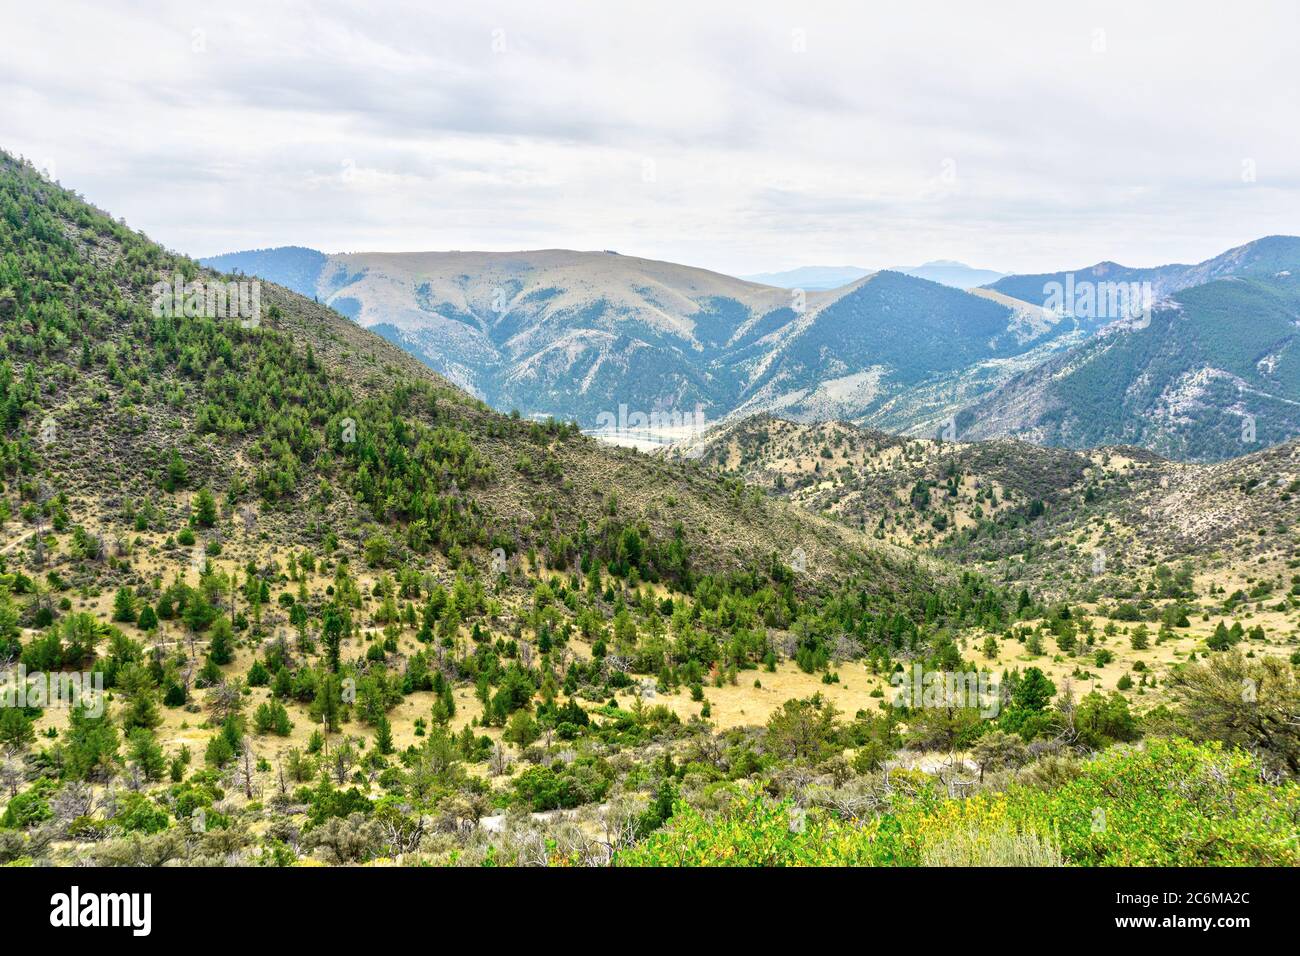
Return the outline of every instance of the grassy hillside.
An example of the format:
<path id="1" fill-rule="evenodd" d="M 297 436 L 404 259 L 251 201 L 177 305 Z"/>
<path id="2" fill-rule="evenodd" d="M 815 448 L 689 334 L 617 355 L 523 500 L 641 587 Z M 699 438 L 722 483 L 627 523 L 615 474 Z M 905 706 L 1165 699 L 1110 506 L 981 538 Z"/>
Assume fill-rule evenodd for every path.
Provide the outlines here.
<path id="1" fill-rule="evenodd" d="M 0 699 L 0 864 L 122 865 L 497 864 L 656 862 L 664 845 L 753 791 L 894 831 L 893 809 L 871 796 L 908 779 L 944 815 L 1009 799 L 1031 824 L 1044 809 L 1023 796 L 1034 780 L 1069 807 L 1097 754 L 1117 743 L 1209 736 L 1230 751 L 1188 751 L 1187 762 L 1229 773 L 1223 794 L 1241 813 L 1196 860 L 1290 863 L 1286 844 L 1255 824 L 1259 807 L 1292 808 L 1300 744 L 1269 729 L 1295 708 L 1294 603 L 1271 590 L 1226 599 L 1237 626 L 1212 631 L 1221 594 L 1185 588 L 1181 577 L 1132 612 L 1041 594 L 1010 574 L 997 584 L 959 561 L 903 548 L 888 536 L 797 507 L 700 462 L 662 460 L 597 444 L 569 425 L 501 416 L 338 312 L 268 283 L 252 315 L 155 308 L 156 286 L 220 278 L 159 247 L 7 156 L 0 156 L 0 663 L 31 686 L 54 674 L 59 692 Z M 995 700 L 894 700 L 895 677 L 916 668 L 951 677 L 983 671 L 999 680 Z M 1032 472 L 975 455 L 968 464 L 1010 500 L 1074 481 L 1073 457 Z M 1183 852 L 1182 829 L 1155 839 L 1124 832 L 1098 862 L 1152 861 Z M 883 862 L 980 861 L 979 855 L 919 834 Z M 1081 860 L 1077 844 L 1034 832 L 1036 860 Z M 1196 831 L 1219 818 L 1219 803 L 1180 807 L 1180 825 Z M 1141 759 L 1114 754 L 1095 766 L 1143 778 Z M 948 446 L 905 455 L 908 469 L 938 466 Z M 1237 689 L 1244 674 L 1262 689 L 1247 721 Z M 854 454 L 886 455 L 900 446 L 869 435 Z M 1168 618 L 1152 654 L 1135 629 Z M 1032 509 L 993 528 L 1029 527 L 1050 512 Z M 1267 498 L 1244 474 L 1242 496 Z M 963 532 L 923 544 L 953 546 Z"/>
<path id="2" fill-rule="evenodd" d="M 1086 455 L 1062 449 L 1047 449 L 1012 441 L 970 443 L 906 438 L 838 422 L 803 424 L 763 415 L 751 417 L 713 433 L 686 453 L 707 467 L 765 489 L 808 510 L 831 517 L 874 536 L 908 548 L 936 548 L 963 531 L 991 522 L 1008 523 L 1067 497 L 1079 488 L 1091 463 Z"/>
<path id="3" fill-rule="evenodd" d="M 1125 576 L 1136 569 L 1149 576 L 1159 566 L 1194 560 L 1210 572 L 1275 578 L 1269 590 L 1285 593 L 1292 587 L 1286 567 L 1296 555 L 1300 442 L 1290 442 L 1213 465 L 1180 464 L 1135 447 L 1113 447 L 1075 451 L 1004 439 L 975 442 L 949 442 L 893 436 L 844 423 L 797 423 L 766 416 L 755 416 L 711 433 L 687 452 L 704 467 L 762 488 L 772 494 L 907 549 L 920 549 L 964 567 L 977 567 L 994 578 L 1072 597 L 1131 596 L 1143 584 Z M 1108 553 L 1107 572 L 1094 572 L 1092 562 L 1098 549 Z"/>
<path id="4" fill-rule="evenodd" d="M 643 574 L 689 582 L 693 573 L 738 569 L 770 559 L 776 539 L 805 549 L 818 576 L 844 571 L 859 559 L 857 541 L 795 512 L 742 496 L 683 467 L 607 448 L 558 423 L 529 423 L 493 413 L 403 352 L 330 310 L 270 284 L 262 286 L 263 319 L 255 329 L 224 319 L 153 317 L 150 286 L 179 274 L 188 281 L 215 277 L 107 219 L 6 158 L 4 181 L 8 228 L 0 292 L 6 322 L 0 384 L 4 388 L 10 473 L 38 476 L 12 489 L 33 497 L 65 494 L 101 511 L 94 515 L 69 514 L 71 521 L 109 520 L 103 501 L 149 503 L 161 512 L 156 526 L 184 511 L 184 503 L 198 487 L 214 491 L 228 511 L 250 511 L 296 543 L 318 543 L 329 529 L 346 544 L 371 531 L 390 538 L 395 549 L 423 555 L 486 554 L 499 545 L 511 555 L 530 547 L 554 567 L 569 568 L 592 547 L 610 548 L 627 527 L 640 531 L 650 552 Z M 57 439 L 41 442 L 40 425 L 52 420 Z M 341 421 L 355 421 L 355 441 L 344 441 Z"/>

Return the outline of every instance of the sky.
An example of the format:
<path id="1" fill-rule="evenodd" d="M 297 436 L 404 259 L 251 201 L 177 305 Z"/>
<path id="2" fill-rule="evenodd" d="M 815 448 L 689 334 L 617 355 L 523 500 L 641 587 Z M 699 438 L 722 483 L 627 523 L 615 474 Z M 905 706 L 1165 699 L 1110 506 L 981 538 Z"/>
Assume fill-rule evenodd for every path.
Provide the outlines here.
<path id="1" fill-rule="evenodd" d="M 1300 234 L 1300 75 L 1295 59 L 1300 3 L 1278 2 L 1014 3 L 538 2 L 295 3 L 31 2 L 0 1 L 0 148 L 25 156 L 98 205 L 175 250 L 197 256 L 292 243 L 327 251 L 607 249 L 743 275 L 807 265 L 903 266 L 941 258 L 1014 273 L 1076 268 L 1106 259 L 1136 266 L 1198 261 L 1265 234 Z"/>

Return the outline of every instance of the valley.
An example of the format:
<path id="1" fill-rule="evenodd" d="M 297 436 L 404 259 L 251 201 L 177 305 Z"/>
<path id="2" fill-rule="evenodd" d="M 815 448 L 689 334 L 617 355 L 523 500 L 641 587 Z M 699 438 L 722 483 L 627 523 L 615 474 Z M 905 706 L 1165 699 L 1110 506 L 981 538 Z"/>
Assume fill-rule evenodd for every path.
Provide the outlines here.
<path id="1" fill-rule="evenodd" d="M 996 292 L 971 293 L 893 272 L 874 273 L 788 309 L 789 291 L 611 253 L 312 255 L 306 249 L 223 274 L 162 248 L 9 154 L 0 154 L 0 658 L 10 675 L 56 674 L 100 684 L 99 709 L 52 699 L 0 707 L 0 865 L 134 866 L 825 865 L 1062 865 L 1298 865 L 1294 821 L 1300 795 L 1300 543 L 1295 528 L 1300 448 L 1261 412 L 1259 451 L 1214 462 L 1177 461 L 1132 445 L 1045 447 L 1000 434 L 969 442 L 957 415 L 950 440 L 866 428 L 874 410 L 1002 362 L 974 392 L 996 396 L 1017 381 L 1014 362 L 1059 337 L 1060 362 L 1105 341 Z M 733 417 L 653 455 L 583 435 L 585 412 L 614 412 L 630 392 L 638 409 L 704 407 Z M 1278 278 L 1225 280 L 1173 294 L 1181 309 L 1207 317 L 1242 289 L 1275 347 L 1257 391 L 1288 381 L 1290 285 Z M 224 285 L 269 262 L 255 322 L 156 305 L 155 284 Z M 906 406 L 929 422 L 950 406 L 939 398 Z M 1221 458 L 1212 428 L 1187 457 Z M 993 690 L 978 700 L 961 688 L 975 677 Z M 900 700 L 912 673 L 926 694 Z M 830 405 L 847 420 L 814 421 Z"/>
<path id="2" fill-rule="evenodd" d="M 1271 235 L 1197 264 L 1135 270 L 1107 262 L 1073 272 L 997 277 L 984 286 L 942 284 L 943 271 L 824 269 L 769 277 L 775 283 L 808 276 L 810 288 L 780 288 L 684 266 L 604 252 L 433 253 L 325 255 L 299 246 L 235 253 L 206 260 L 207 265 L 278 282 L 331 306 L 395 344 L 492 407 L 538 419 L 555 417 L 593 432 L 623 406 L 642 416 L 696 416 L 714 427 L 766 412 L 806 423 L 838 419 L 912 437 L 1013 438 L 1072 449 L 1131 444 L 1185 462 L 1218 460 L 1300 436 L 1300 382 L 1293 373 L 1300 238 Z M 641 445 L 663 443 L 666 431 Z"/>

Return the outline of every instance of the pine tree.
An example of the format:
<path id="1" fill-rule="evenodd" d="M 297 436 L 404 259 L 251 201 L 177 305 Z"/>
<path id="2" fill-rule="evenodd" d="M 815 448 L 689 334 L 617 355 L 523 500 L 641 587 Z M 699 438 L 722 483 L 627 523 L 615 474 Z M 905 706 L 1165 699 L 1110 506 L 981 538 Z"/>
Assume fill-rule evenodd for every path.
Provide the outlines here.
<path id="1" fill-rule="evenodd" d="M 125 586 L 118 589 L 115 596 L 113 607 L 113 621 L 135 623 L 137 619 L 136 602 L 131 588 Z"/>
<path id="2" fill-rule="evenodd" d="M 128 734 L 128 760 L 139 768 L 146 781 L 153 782 L 161 780 L 166 769 L 166 760 L 164 754 L 153 733 L 141 725 Z"/>
<path id="3" fill-rule="evenodd" d="M 197 492 L 194 502 L 194 517 L 195 523 L 204 528 L 212 528 L 217 521 L 217 508 L 215 499 L 210 490 L 203 488 Z"/>
<path id="4" fill-rule="evenodd" d="M 173 450 L 169 459 L 167 473 L 164 483 L 164 490 L 173 491 L 185 485 L 188 479 L 187 466 L 177 451 Z"/>
<path id="5" fill-rule="evenodd" d="M 1232 643 L 1229 632 L 1224 623 L 1221 620 L 1217 625 L 1212 635 L 1207 641 L 1207 645 L 1211 650 L 1222 651 L 1228 650 Z"/>
<path id="6" fill-rule="evenodd" d="M 344 624 L 343 618 L 336 606 L 328 605 L 323 612 L 322 635 L 322 642 L 325 648 L 326 664 L 332 674 L 337 674 L 340 668 L 341 660 L 341 644 L 343 636 Z"/>
<path id="7" fill-rule="evenodd" d="M 376 722 L 375 747 L 380 754 L 387 755 L 393 753 L 394 749 L 392 730 L 390 722 L 386 715 L 381 715 Z"/>
<path id="8" fill-rule="evenodd" d="M 234 757 L 234 750 L 225 734 L 217 734 L 210 740 L 205 752 L 205 763 L 215 769 L 224 768 Z"/>
<path id="9" fill-rule="evenodd" d="M 229 621 L 224 616 L 216 618 L 212 625 L 209 649 L 209 656 L 213 663 L 219 666 L 227 665 L 233 658 L 233 630 Z"/>
<path id="10" fill-rule="evenodd" d="M 118 760 L 119 739 L 105 702 L 103 712 L 95 717 L 87 706 L 74 707 L 70 712 L 69 725 L 63 735 L 64 753 L 63 769 L 66 777 L 73 780 L 105 780 L 111 777 Z"/>
<path id="11" fill-rule="evenodd" d="M 1056 687 L 1038 667 L 1030 667 L 1024 672 L 1013 693 L 1012 700 L 1013 706 L 1031 712 L 1042 712 L 1056 692 Z"/>
<path id="12" fill-rule="evenodd" d="M 198 687 L 212 687 L 220 683 L 222 679 L 222 672 L 210 655 L 205 658 L 203 667 L 200 669 L 196 682 Z"/>
<path id="13" fill-rule="evenodd" d="M 273 733 L 280 736 L 288 736 L 292 729 L 292 725 L 285 707 L 274 698 L 259 706 L 254 716 L 254 727 L 258 734 Z"/>
<path id="14" fill-rule="evenodd" d="M 278 702 L 274 702 L 274 709 L 272 729 L 278 736 L 285 737 L 289 736 L 292 731 L 293 725 L 289 717 L 287 709 L 283 705 Z"/>
<path id="15" fill-rule="evenodd" d="M 15 751 L 21 751 L 34 741 L 35 735 L 32 721 L 23 710 L 15 707 L 0 707 L 0 746 L 11 748 Z"/>
<path id="16" fill-rule="evenodd" d="M 183 706 L 188 701 L 188 695 L 183 684 L 178 681 L 173 681 L 167 684 L 163 702 L 165 706 L 172 708 Z"/>
<path id="17" fill-rule="evenodd" d="M 157 701 L 157 691 L 153 678 L 147 668 L 134 664 L 126 666 L 117 676 L 117 686 L 125 701 L 125 707 L 120 719 L 122 730 L 128 734 L 137 728 L 151 730 L 161 724 L 162 720 Z"/>
<path id="18" fill-rule="evenodd" d="M 337 732 L 340 726 L 341 698 L 341 691 L 338 679 L 335 675 L 330 674 L 322 681 L 318 687 L 313 707 L 313 716 L 331 733 Z"/>

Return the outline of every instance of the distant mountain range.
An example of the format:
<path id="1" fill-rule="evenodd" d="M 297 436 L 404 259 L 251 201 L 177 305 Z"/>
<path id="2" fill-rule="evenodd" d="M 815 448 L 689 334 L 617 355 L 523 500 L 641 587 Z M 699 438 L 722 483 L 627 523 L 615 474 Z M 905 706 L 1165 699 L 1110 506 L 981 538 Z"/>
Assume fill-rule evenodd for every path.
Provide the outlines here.
<path id="1" fill-rule="evenodd" d="M 789 289 L 828 290 L 841 287 L 868 275 L 872 271 L 853 266 L 806 266 L 780 272 L 754 274 L 742 277 L 747 281 Z"/>
<path id="2" fill-rule="evenodd" d="M 603 252 L 566 251 L 321 254 L 297 247 L 232 254 L 203 261 L 213 269 L 261 276 L 318 299 L 411 352 L 439 372 L 497 408 L 573 420 L 590 429 L 625 406 L 635 415 L 702 413 L 707 421 L 764 409 L 808 418 L 873 416 L 883 428 L 917 428 L 950 413 L 950 400 L 903 401 L 902 392 L 962 378 L 973 365 L 981 396 L 1019 369 L 1010 360 L 1052 341 L 1061 317 L 991 292 L 967 292 L 892 271 L 873 273 L 831 290 L 787 290 L 681 265 Z"/>
<path id="3" fill-rule="evenodd" d="M 850 266 L 809 266 L 786 271 L 745 276 L 746 280 L 788 289 L 829 290 L 848 284 L 869 274 L 871 270 Z M 1005 273 L 975 268 L 950 260 L 937 260 L 917 266 L 895 266 L 888 270 L 960 289 L 967 289 L 988 284 L 1004 277 Z"/>
<path id="4" fill-rule="evenodd" d="M 1047 274 L 1006 276 L 990 283 L 989 288 L 1022 300 L 1043 304 L 1046 287 L 1053 283 L 1064 284 L 1071 275 L 1074 282 L 1150 282 L 1157 298 L 1223 277 L 1271 277 L 1280 272 L 1294 271 L 1300 264 L 1300 236 L 1269 236 L 1238 247 L 1194 265 L 1173 264 L 1149 268 L 1132 268 L 1108 261 L 1084 268 Z"/>
<path id="5" fill-rule="evenodd" d="M 1072 272 L 996 277 L 984 288 L 954 288 L 961 264 L 929 263 L 912 271 L 947 272 L 947 284 L 896 269 L 864 274 L 851 267 L 813 267 L 767 277 L 765 284 L 681 265 L 603 252 L 565 251 L 324 254 L 300 247 L 250 251 L 203 260 L 210 268 L 259 276 L 318 299 L 385 337 L 495 407 L 576 421 L 584 428 L 656 415 L 665 421 L 715 422 L 764 411 L 799 421 L 841 419 L 897 433 L 965 438 L 1013 437 L 1074 447 L 1127 442 L 1188 459 L 1223 458 L 1255 449 L 1240 442 L 1243 427 L 1259 447 L 1300 433 L 1300 383 L 1291 345 L 1299 322 L 1292 273 L 1300 269 L 1300 238 L 1277 236 L 1259 240 L 1198 264 L 1135 269 L 1107 262 Z"/>

